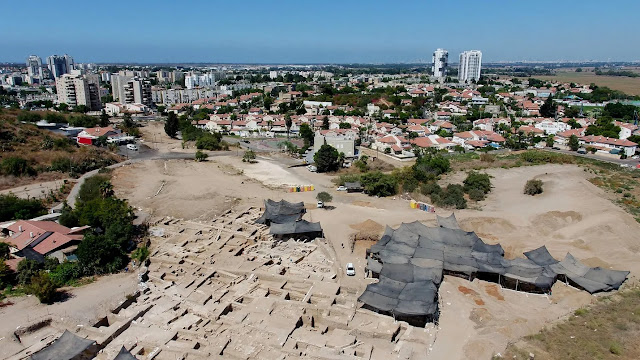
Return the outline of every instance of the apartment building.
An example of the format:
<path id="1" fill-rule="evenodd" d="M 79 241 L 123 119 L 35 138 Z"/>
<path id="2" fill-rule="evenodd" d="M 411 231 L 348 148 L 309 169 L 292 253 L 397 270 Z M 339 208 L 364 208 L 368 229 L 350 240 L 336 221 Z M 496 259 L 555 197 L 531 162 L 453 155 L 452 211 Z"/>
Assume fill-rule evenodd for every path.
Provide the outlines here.
<path id="1" fill-rule="evenodd" d="M 99 79 L 98 75 L 92 74 L 81 75 L 79 74 L 64 74 L 60 76 L 56 82 L 56 88 L 59 103 L 64 103 L 72 107 L 82 105 L 84 105 L 95 111 L 100 110 L 102 106 L 100 97 L 99 86 Z"/>
<path id="2" fill-rule="evenodd" d="M 459 63 L 459 70 L 458 74 L 459 82 L 466 82 L 477 81 L 480 79 L 482 58 L 482 52 L 478 50 L 471 50 L 469 51 L 465 51 L 460 54 Z"/>

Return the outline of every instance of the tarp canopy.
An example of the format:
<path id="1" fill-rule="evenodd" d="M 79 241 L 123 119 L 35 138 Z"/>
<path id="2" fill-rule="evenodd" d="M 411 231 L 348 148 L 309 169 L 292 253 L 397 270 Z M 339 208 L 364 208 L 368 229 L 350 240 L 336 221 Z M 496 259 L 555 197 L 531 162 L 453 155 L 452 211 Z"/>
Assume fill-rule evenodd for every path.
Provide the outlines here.
<path id="1" fill-rule="evenodd" d="M 591 293 L 616 289 L 625 281 L 630 272 L 588 267 L 569 254 L 560 262 L 553 258 L 544 246 L 524 253 L 526 257 L 509 260 L 504 258 L 504 250 L 500 244 L 487 244 L 474 233 L 461 230 L 454 215 L 447 217 L 437 217 L 439 227 L 429 227 L 419 222 L 405 223 L 395 230 L 387 226 L 381 239 L 368 250 L 367 269 L 379 275 L 380 282 L 368 285 L 359 299 L 367 308 L 397 315 L 429 317 L 437 312 L 437 289 L 445 272 L 453 273 L 469 276 L 481 274 L 492 274 L 518 284 L 528 284 L 527 289 L 535 291 L 546 291 L 550 289 L 559 275 L 564 275 L 573 282 Z"/>
<path id="2" fill-rule="evenodd" d="M 114 359 L 115 360 L 137 360 L 136 357 L 135 357 L 123 346 L 118 354 Z"/>
<path id="3" fill-rule="evenodd" d="M 305 211 L 304 202 L 293 203 L 283 200 L 277 202 L 269 199 L 265 201 L 265 210 L 262 216 L 256 220 L 256 223 L 265 224 L 276 223 L 280 224 L 300 220 Z"/>
<path id="4" fill-rule="evenodd" d="M 79 355 L 90 347 L 95 343 L 93 340 L 82 338 L 66 330 L 57 340 L 47 347 L 30 356 L 32 360 L 69 360 Z"/>
<path id="5" fill-rule="evenodd" d="M 304 234 L 307 233 L 321 233 L 322 229 L 320 223 L 315 223 L 309 222 L 305 220 L 298 220 L 300 221 L 289 222 L 281 224 L 276 223 L 272 223 L 270 229 L 270 234 L 275 235 Z"/>

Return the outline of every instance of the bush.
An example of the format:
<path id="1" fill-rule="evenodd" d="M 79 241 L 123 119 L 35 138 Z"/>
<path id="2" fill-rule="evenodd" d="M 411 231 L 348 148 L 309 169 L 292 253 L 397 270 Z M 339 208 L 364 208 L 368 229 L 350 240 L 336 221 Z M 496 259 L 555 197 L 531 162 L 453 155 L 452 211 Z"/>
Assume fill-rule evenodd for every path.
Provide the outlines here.
<path id="1" fill-rule="evenodd" d="M 402 190 L 405 192 L 409 193 L 413 192 L 417 189 L 419 185 L 418 181 L 414 178 L 406 178 L 403 183 L 402 186 Z"/>
<path id="2" fill-rule="evenodd" d="M 24 259 L 18 263 L 17 272 L 17 280 L 21 285 L 25 285 L 29 283 L 33 277 L 37 275 L 43 268 L 43 265 L 34 260 Z"/>
<path id="3" fill-rule="evenodd" d="M 246 150 L 243 156 L 242 162 L 246 162 L 252 163 L 256 162 L 256 155 L 254 151 L 249 149 L 250 150 Z"/>
<path id="4" fill-rule="evenodd" d="M 137 260 L 141 263 L 146 260 L 149 256 L 150 253 L 148 248 L 145 246 L 137 248 L 131 255 L 131 258 Z"/>
<path id="5" fill-rule="evenodd" d="M 42 120 L 42 118 L 40 114 L 36 112 L 27 111 L 23 111 L 17 116 L 17 120 L 21 122 L 29 122 L 33 123 Z"/>
<path id="6" fill-rule="evenodd" d="M 421 185 L 421 193 L 428 196 L 434 194 L 438 195 L 442 193 L 442 188 L 434 181 Z"/>
<path id="7" fill-rule="evenodd" d="M 533 180 L 528 180 L 524 188 L 524 194 L 530 195 L 532 196 L 543 193 L 543 183 L 541 180 L 535 179 L 531 179 Z"/>
<path id="8" fill-rule="evenodd" d="M 3 175 L 12 175 L 17 177 L 29 175 L 36 175 L 37 173 L 28 163 L 26 159 L 14 156 L 3 159 L 0 165 L 0 169 Z"/>
<path id="9" fill-rule="evenodd" d="M 54 285 L 59 287 L 71 284 L 75 280 L 81 277 L 80 265 L 76 262 L 64 262 L 59 265 L 53 270 L 49 272 L 49 278 L 53 281 Z"/>
<path id="10" fill-rule="evenodd" d="M 439 194 L 432 194 L 431 197 L 433 203 L 438 206 L 448 208 L 454 207 L 457 209 L 462 209 L 466 208 L 467 204 L 466 200 L 464 197 L 464 190 L 462 185 L 456 184 L 449 184 L 443 192 Z"/>
<path id="11" fill-rule="evenodd" d="M 385 174 L 379 171 L 363 174 L 361 177 L 361 183 L 365 190 L 369 195 L 382 197 L 387 196 L 395 195 L 397 192 L 397 181 L 394 176 Z"/>
<path id="12" fill-rule="evenodd" d="M 489 174 L 484 174 L 473 171 L 471 171 L 463 182 L 464 186 L 464 191 L 470 194 L 470 191 L 476 189 L 482 192 L 483 195 L 489 193 L 491 190 L 491 183 Z"/>
<path id="13" fill-rule="evenodd" d="M 524 152 L 520 154 L 521 159 L 529 163 L 537 164 L 548 163 L 566 164 L 575 162 L 574 161 L 573 157 L 570 155 L 544 151 L 530 150 Z"/>
<path id="14" fill-rule="evenodd" d="M 195 160 L 199 162 L 206 160 L 208 158 L 208 154 L 205 153 L 200 150 L 198 150 L 195 154 Z"/>
<path id="15" fill-rule="evenodd" d="M 485 194 L 482 190 L 475 188 L 468 191 L 468 194 L 470 199 L 476 201 L 481 201 L 485 199 Z"/>
<path id="16" fill-rule="evenodd" d="M 228 146 L 226 142 L 222 141 L 222 135 L 219 133 L 212 134 L 210 133 L 205 133 L 197 139 L 196 144 L 196 148 L 200 150 L 208 150 L 212 151 L 221 150 L 228 150 Z"/>
<path id="17" fill-rule="evenodd" d="M 12 194 L 5 195 L 0 195 L 0 221 L 4 221 L 16 219 L 28 219 L 46 214 L 46 209 L 41 200 L 37 199 L 21 199 Z"/>
<path id="18" fill-rule="evenodd" d="M 26 287 L 27 292 L 32 294 L 36 296 L 41 303 L 48 304 L 52 303 L 55 297 L 57 288 L 47 272 L 42 271 L 37 274 L 31 278 L 31 283 Z"/>

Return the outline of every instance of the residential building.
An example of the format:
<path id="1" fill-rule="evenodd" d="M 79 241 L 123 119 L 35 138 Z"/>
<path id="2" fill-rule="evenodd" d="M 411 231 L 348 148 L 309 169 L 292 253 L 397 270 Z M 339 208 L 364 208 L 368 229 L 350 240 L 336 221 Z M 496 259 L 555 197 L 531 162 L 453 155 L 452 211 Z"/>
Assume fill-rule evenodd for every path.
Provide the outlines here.
<path id="1" fill-rule="evenodd" d="M 344 130 L 351 130 L 342 132 L 337 130 L 316 131 L 314 139 L 314 153 L 318 151 L 322 145 L 326 144 L 332 146 L 339 152 L 344 153 L 346 158 L 352 158 L 356 155 L 355 148 L 355 139 L 358 133 L 350 129 L 341 129 Z"/>
<path id="2" fill-rule="evenodd" d="M 439 79 L 444 79 L 447 73 L 448 59 L 448 51 L 440 48 L 439 48 L 434 51 L 432 60 L 433 64 L 432 67 L 433 76 Z"/>
<path id="3" fill-rule="evenodd" d="M 52 55 L 47 58 L 47 66 L 51 74 L 54 79 L 58 79 L 62 75 L 70 73 L 74 68 L 74 61 L 72 57 L 66 54 L 61 56 L 57 55 Z"/>
<path id="4" fill-rule="evenodd" d="M 12 255 L 40 261 L 43 261 L 46 256 L 55 257 L 62 261 L 66 260 L 65 254 L 73 251 L 75 246 L 79 244 L 83 238 L 82 233 L 89 227 L 72 228 L 68 228 L 52 221 L 17 220 L 14 224 L 7 226 L 5 230 L 8 236 L 3 241 L 10 245 L 10 251 Z"/>
<path id="5" fill-rule="evenodd" d="M 91 110 L 95 111 L 100 110 L 102 106 L 100 97 L 99 86 L 99 79 L 98 75 L 92 74 L 79 75 L 77 74 L 63 74 L 56 82 L 56 87 L 58 99 L 58 103 L 64 103 L 72 107 L 81 105 L 85 105 Z"/>
<path id="6" fill-rule="evenodd" d="M 27 83 L 32 84 L 41 83 L 44 78 L 43 70 L 42 65 L 42 59 L 36 55 L 32 55 L 27 58 L 26 64 L 28 76 Z"/>
<path id="7" fill-rule="evenodd" d="M 481 72 L 482 52 L 478 50 L 471 50 L 469 51 L 465 51 L 460 54 L 459 61 L 459 68 L 458 77 L 460 83 L 465 82 L 478 81 L 480 78 Z"/>
<path id="8" fill-rule="evenodd" d="M 134 76 L 115 74 L 111 75 L 112 92 L 114 100 L 122 104 L 140 104 L 148 106 L 152 106 L 153 102 L 151 88 L 151 83 L 149 79 Z"/>
<path id="9" fill-rule="evenodd" d="M 116 138 L 123 136 L 122 131 L 111 126 L 105 127 L 86 128 L 77 135 L 77 141 L 79 144 L 90 145 L 97 139 L 103 136 L 107 138 L 107 139 Z"/>
<path id="10" fill-rule="evenodd" d="M 593 147 L 601 151 L 611 152 L 613 150 L 618 150 L 620 154 L 624 154 L 628 156 L 634 155 L 636 151 L 637 144 L 626 139 L 618 139 L 601 136 L 588 135 L 580 138 L 580 143 L 586 147 L 587 146 Z"/>

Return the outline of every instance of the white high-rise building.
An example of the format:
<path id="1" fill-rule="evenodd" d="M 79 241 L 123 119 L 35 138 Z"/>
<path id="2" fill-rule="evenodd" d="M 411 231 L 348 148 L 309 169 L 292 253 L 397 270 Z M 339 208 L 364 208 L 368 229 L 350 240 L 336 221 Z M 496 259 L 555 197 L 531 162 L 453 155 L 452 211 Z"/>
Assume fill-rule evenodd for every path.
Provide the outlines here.
<path id="1" fill-rule="evenodd" d="M 433 56 L 432 62 L 433 62 L 432 68 L 433 76 L 437 78 L 441 79 L 445 78 L 447 73 L 448 59 L 448 51 L 440 48 L 439 48 L 434 51 Z"/>
<path id="2" fill-rule="evenodd" d="M 66 54 L 62 56 L 54 55 L 47 57 L 47 65 L 54 79 L 56 79 L 65 74 L 70 73 L 74 68 L 74 61 L 72 57 Z"/>
<path id="3" fill-rule="evenodd" d="M 470 82 L 474 80 L 477 81 L 480 79 L 481 69 L 482 56 L 482 52 L 478 50 L 471 50 L 469 51 L 465 51 L 460 54 L 458 76 L 459 82 Z"/>
<path id="4" fill-rule="evenodd" d="M 143 104 L 148 106 L 152 105 L 151 83 L 149 79 L 126 75 L 112 74 L 111 77 L 112 92 L 114 100 L 122 104 Z"/>
<path id="5" fill-rule="evenodd" d="M 75 74 L 63 74 L 56 80 L 56 88 L 59 103 L 64 103 L 72 107 L 80 105 L 86 105 L 90 110 L 101 110 L 101 103 L 99 87 L 99 79 L 98 75 L 92 74 L 83 75 Z"/>
<path id="6" fill-rule="evenodd" d="M 29 84 L 39 83 L 43 81 L 44 76 L 42 66 L 42 59 L 38 56 L 32 55 L 28 57 L 26 62 L 28 74 L 28 80 Z"/>

